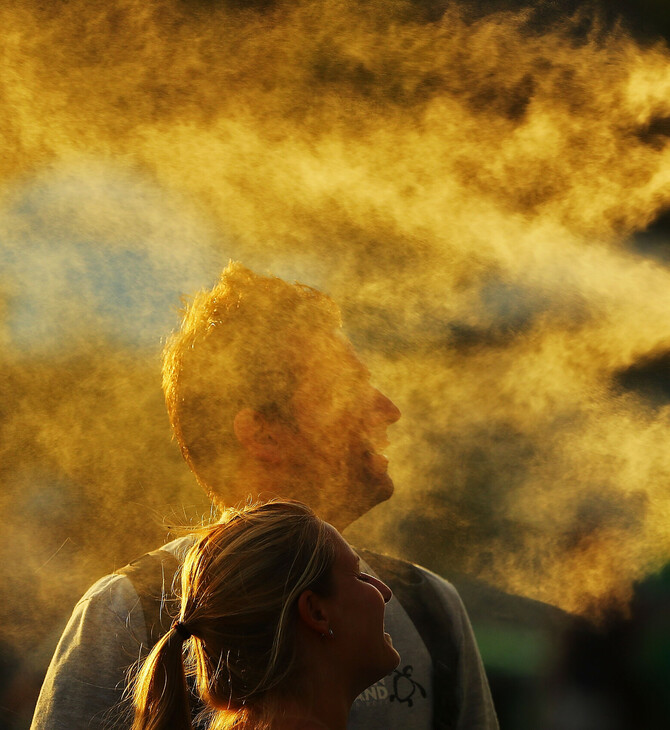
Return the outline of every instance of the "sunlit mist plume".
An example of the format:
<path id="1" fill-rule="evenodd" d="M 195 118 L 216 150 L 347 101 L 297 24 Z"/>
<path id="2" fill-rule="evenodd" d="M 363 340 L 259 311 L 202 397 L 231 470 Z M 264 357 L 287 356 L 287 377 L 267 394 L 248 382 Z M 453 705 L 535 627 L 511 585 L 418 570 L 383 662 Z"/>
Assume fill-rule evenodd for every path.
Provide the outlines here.
<path id="1" fill-rule="evenodd" d="M 640 45 L 620 26 L 573 18 L 539 31 L 524 12 L 489 14 L 474 20 L 457 4 L 340 1 L 255 3 L 116 0 L 105 4 L 76 1 L 3 7 L 1 212 L 0 340 L 3 344 L 3 504 L 26 569 L 18 576 L 16 551 L 3 556 L 3 574 L 19 588 L 31 584 L 29 606 L 46 607 L 56 595 L 74 599 L 89 580 L 161 542 L 162 516 L 181 503 L 206 509 L 171 441 L 160 400 L 158 368 L 160 341 L 175 324 L 180 295 L 211 284 L 227 258 L 326 290 L 342 307 L 347 331 L 382 387 L 404 411 L 388 451 L 397 494 L 351 527 L 350 539 L 424 562 L 434 569 L 468 571 L 509 590 L 595 617 L 612 603 L 624 608 L 634 582 L 662 565 L 670 555 L 668 388 L 646 388 L 649 362 L 666 363 L 670 347 L 670 275 L 667 258 L 647 255 L 633 239 L 670 206 L 670 54 L 662 42 Z"/>

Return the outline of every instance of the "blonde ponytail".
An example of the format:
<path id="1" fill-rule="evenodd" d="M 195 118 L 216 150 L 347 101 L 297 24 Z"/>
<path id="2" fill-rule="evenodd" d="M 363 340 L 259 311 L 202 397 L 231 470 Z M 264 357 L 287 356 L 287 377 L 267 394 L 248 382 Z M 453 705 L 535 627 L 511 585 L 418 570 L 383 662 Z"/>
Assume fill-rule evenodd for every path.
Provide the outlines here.
<path id="1" fill-rule="evenodd" d="M 183 662 L 183 645 L 186 635 L 180 624 L 175 623 L 171 628 L 155 645 L 145 661 L 136 679 L 134 690 L 134 700 L 135 714 L 132 730 L 192 730 L 189 696 Z"/>
<path id="2" fill-rule="evenodd" d="M 189 552 L 182 567 L 180 619 L 154 647 L 139 674 L 134 689 L 135 720 L 131 730 L 193 730 L 190 716 L 189 695 L 184 668 L 183 643 L 188 639 L 190 651 L 186 666 L 195 673 L 197 693 L 205 705 L 211 730 L 259 730 L 270 727 L 276 711 L 276 698 L 301 694 L 298 678 L 297 600 L 306 588 L 325 595 L 331 590 L 331 573 L 336 553 L 330 528 L 306 506 L 296 502 L 272 502 L 225 512 L 222 521 L 203 530 L 201 539 Z"/>

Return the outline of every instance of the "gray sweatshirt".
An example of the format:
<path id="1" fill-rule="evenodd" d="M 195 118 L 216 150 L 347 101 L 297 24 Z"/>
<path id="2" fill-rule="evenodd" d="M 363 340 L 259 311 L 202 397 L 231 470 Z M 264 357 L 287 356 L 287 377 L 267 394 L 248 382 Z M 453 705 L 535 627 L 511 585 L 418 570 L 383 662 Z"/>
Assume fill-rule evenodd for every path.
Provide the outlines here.
<path id="1" fill-rule="evenodd" d="M 147 643 L 146 629 L 141 603 L 132 582 L 127 576 L 113 574 L 104 577 L 94 584 L 77 604 L 60 640 L 46 675 L 30 730 L 103 730 L 107 728 L 128 728 L 130 724 L 128 704 L 122 701 L 128 673 L 143 654 Z M 430 655 L 412 622 L 395 596 L 387 606 L 385 624 L 401 657 L 398 668 L 361 694 L 354 702 L 348 724 L 348 730 L 431 730 L 433 698 L 444 689 L 433 686 Z M 422 569 L 424 574 L 434 585 L 452 629 L 458 653 L 457 677 L 459 709 L 455 730 L 497 730 L 498 725 L 486 677 L 468 617 L 456 589 L 438 576 Z M 172 542 L 162 548 L 182 559 L 193 542 L 189 536 Z M 369 566 L 361 561 L 362 571 L 373 573 Z M 168 588 L 172 577 L 165 576 Z"/>

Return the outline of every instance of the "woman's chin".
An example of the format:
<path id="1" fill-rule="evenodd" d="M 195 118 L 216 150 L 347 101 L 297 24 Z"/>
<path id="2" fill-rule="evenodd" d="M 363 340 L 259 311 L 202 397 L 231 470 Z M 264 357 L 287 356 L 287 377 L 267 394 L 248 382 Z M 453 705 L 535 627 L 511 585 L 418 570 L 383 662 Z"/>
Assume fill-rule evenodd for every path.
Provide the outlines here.
<path id="1" fill-rule="evenodd" d="M 388 673 L 389 673 L 398 666 L 401 660 L 400 654 L 398 652 L 392 645 L 391 641 L 391 637 L 387 634 L 384 635 L 387 637 L 387 642 L 389 649 L 389 667 Z"/>

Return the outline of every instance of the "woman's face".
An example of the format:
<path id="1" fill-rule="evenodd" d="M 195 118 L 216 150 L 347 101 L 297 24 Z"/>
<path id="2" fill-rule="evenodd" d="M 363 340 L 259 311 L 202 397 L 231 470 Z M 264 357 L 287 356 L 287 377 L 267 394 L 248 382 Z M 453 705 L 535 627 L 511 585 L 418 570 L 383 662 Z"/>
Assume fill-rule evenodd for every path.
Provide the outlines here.
<path id="1" fill-rule="evenodd" d="M 360 571 L 359 558 L 335 529 L 331 527 L 336 547 L 336 557 L 332 574 L 332 594 L 325 600 L 328 606 L 331 628 L 333 633 L 332 646 L 343 663 L 343 670 L 352 677 L 352 691 L 357 695 L 393 670 L 399 664 L 400 656 L 393 646 L 391 638 L 384 630 L 385 604 L 391 599 L 392 593 L 388 586 L 376 578 Z"/>

